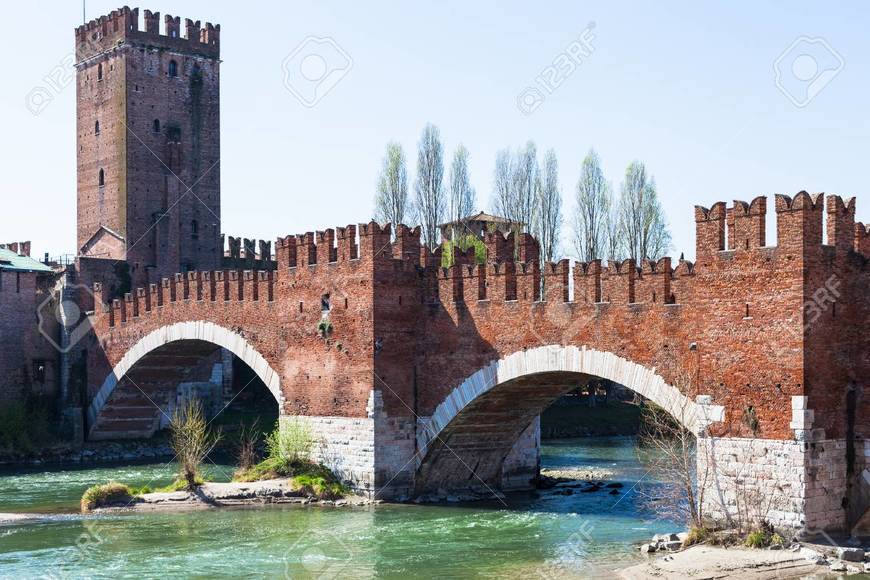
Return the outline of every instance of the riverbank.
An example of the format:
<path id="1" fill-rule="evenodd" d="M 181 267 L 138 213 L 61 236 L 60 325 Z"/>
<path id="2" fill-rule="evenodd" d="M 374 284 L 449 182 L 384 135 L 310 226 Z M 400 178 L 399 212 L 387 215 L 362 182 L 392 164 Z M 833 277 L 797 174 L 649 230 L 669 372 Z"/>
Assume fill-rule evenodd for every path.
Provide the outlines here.
<path id="1" fill-rule="evenodd" d="M 290 504 L 332 506 L 336 507 L 369 505 L 382 502 L 352 494 L 336 500 L 320 499 L 295 485 L 293 481 L 288 479 L 273 479 L 253 482 L 227 482 L 223 483 L 205 482 L 193 491 L 151 492 L 128 498 L 122 498 L 89 510 L 93 513 L 108 513 L 154 511 L 173 511 L 245 506 L 260 506 L 268 504 Z"/>
<path id="2" fill-rule="evenodd" d="M 813 577 L 823 578 L 831 569 L 827 566 L 817 564 L 807 559 L 802 553 L 789 550 L 759 550 L 737 547 L 728 548 L 701 545 L 691 547 L 683 551 L 652 557 L 646 562 L 616 571 L 619 577 L 628 580 L 692 579 L 747 578 L 758 580 L 784 580 Z"/>

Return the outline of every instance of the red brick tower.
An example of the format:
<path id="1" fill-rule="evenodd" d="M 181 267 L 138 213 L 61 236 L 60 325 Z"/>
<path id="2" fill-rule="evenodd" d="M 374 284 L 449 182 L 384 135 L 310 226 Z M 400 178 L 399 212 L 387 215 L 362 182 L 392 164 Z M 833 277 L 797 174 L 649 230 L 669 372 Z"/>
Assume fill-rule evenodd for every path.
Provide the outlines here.
<path id="1" fill-rule="evenodd" d="M 186 270 L 219 268 L 222 251 L 220 238 L 219 27 L 186 20 L 182 36 L 179 17 L 164 16 L 164 30 L 160 31 L 159 14 L 144 10 L 144 30 L 139 29 L 138 10 L 125 7 L 76 28 L 78 221 L 77 238 L 79 256 L 128 261 L 134 283 L 145 283 Z"/>

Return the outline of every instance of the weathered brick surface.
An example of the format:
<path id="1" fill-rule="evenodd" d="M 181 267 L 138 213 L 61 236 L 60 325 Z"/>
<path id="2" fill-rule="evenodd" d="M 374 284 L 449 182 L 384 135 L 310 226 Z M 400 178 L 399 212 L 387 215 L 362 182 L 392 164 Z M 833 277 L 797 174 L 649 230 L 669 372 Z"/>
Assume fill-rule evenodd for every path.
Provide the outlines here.
<path id="1" fill-rule="evenodd" d="M 59 341 L 59 323 L 55 316 L 57 300 L 51 295 L 56 276 L 29 272 L 1 271 L 0 276 L 0 405 L 13 401 L 22 401 L 30 395 L 56 395 L 59 383 L 59 369 L 58 352 L 47 338 L 40 333 L 40 326 L 47 335 Z"/>
<path id="2" fill-rule="evenodd" d="M 538 264 L 528 237 L 518 246 L 529 262 L 495 261 L 475 266 L 470 256 L 457 255 L 454 268 L 438 269 L 437 255 L 420 248 L 419 232 L 399 225 L 393 242 L 389 230 L 370 223 L 360 227 L 359 247 L 352 227 L 278 239 L 273 273 L 223 273 L 223 282 L 198 274 L 164 284 L 162 303 L 157 288 L 114 304 L 111 316 L 97 318 L 103 376 L 137 338 L 170 322 L 204 319 L 224 325 L 245 337 L 280 374 L 285 412 L 315 417 L 368 418 L 371 393 L 376 392 L 374 486 L 391 481 L 420 489 L 441 488 L 467 478 L 470 464 L 487 485 L 500 484 L 506 457 L 517 438 L 548 404 L 589 377 L 579 374 L 529 376 L 488 390 L 462 408 L 443 435 L 409 466 L 421 427 L 458 385 L 491 362 L 542 345 L 573 345 L 613 354 L 682 389 L 689 400 L 701 395 L 707 404 L 724 407 L 724 420 L 713 424 L 709 432 L 716 437 L 777 441 L 859 440 L 868 429 L 862 379 L 868 371 L 867 338 L 862 326 L 868 318 L 868 266 L 854 222 L 854 204 L 829 196 L 828 244 L 822 244 L 824 199 L 801 192 L 794 199 L 777 196 L 777 246 L 765 245 L 763 200 L 697 209 L 697 261 L 602 264 Z M 842 480 L 857 481 L 854 444 L 844 446 Z M 331 331 L 326 340 L 318 336 L 322 297 L 329 294 Z M 852 485 L 843 484 L 836 492 L 843 503 Z M 491 255 L 501 255 L 493 238 Z"/>
<path id="3" fill-rule="evenodd" d="M 158 28 L 159 15 L 145 11 L 144 29 L 140 29 L 138 9 L 123 8 L 76 28 L 78 180 L 78 250 L 88 256 L 128 260 L 135 284 L 144 284 L 186 269 L 218 269 L 222 250 L 220 236 L 219 27 L 187 20 L 181 32 L 179 19 L 166 15 L 162 35 Z M 103 225 L 123 237 L 122 250 L 98 241 L 88 244 Z M 102 169 L 105 183 L 100 186 L 99 173 Z"/>

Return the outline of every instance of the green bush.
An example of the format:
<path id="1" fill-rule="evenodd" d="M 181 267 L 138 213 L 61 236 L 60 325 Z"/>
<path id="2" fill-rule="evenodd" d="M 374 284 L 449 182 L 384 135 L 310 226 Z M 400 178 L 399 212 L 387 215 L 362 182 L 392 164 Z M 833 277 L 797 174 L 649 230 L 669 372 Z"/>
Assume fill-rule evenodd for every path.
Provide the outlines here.
<path id="1" fill-rule="evenodd" d="M 747 536 L 744 543 L 746 547 L 755 548 L 757 549 L 765 547 L 768 545 L 768 539 L 765 533 L 760 530 L 755 530 L 757 531 L 750 532 Z"/>
<path id="2" fill-rule="evenodd" d="M 233 482 L 250 482 L 271 479 L 290 478 L 294 489 L 322 499 L 337 499 L 349 493 L 348 489 L 343 485 L 327 467 L 312 462 L 310 457 L 315 441 L 308 423 L 298 417 L 290 417 L 278 423 L 274 431 L 265 437 L 268 456 L 258 464 L 246 468 L 240 467 L 233 476 Z"/>
<path id="3" fill-rule="evenodd" d="M 174 412 L 170 422 L 171 444 L 179 463 L 179 480 L 185 482 L 187 489 L 192 490 L 203 482 L 199 472 L 201 464 L 217 444 L 221 434 L 212 432 L 209 428 L 201 404 L 197 401 L 189 401 L 184 406 L 177 408 Z"/>
<path id="4" fill-rule="evenodd" d="M 486 245 L 481 239 L 472 234 L 461 236 L 456 241 L 444 241 L 442 248 L 442 258 L 441 267 L 448 268 L 453 265 L 453 250 L 454 246 L 458 246 L 463 253 L 473 246 L 475 249 L 475 259 L 478 264 L 482 264 L 486 263 Z"/>
<path id="5" fill-rule="evenodd" d="M 693 526 L 689 530 L 686 538 L 683 542 L 683 547 L 688 547 L 693 545 L 700 544 L 707 542 L 711 535 L 711 530 L 705 527 L 697 527 Z"/>
<path id="6" fill-rule="evenodd" d="M 274 468 L 280 472 L 290 472 L 295 464 L 310 461 L 310 455 L 315 442 L 310 426 L 305 420 L 297 417 L 288 417 L 283 421 L 279 421 L 274 431 L 266 437 L 266 443 L 268 454 L 268 459 Z"/>
<path id="7" fill-rule="evenodd" d="M 80 502 L 82 512 L 88 512 L 96 508 L 112 504 L 127 502 L 131 501 L 134 495 L 131 490 L 127 485 L 116 482 L 110 482 L 106 484 L 92 486 L 85 491 Z"/>

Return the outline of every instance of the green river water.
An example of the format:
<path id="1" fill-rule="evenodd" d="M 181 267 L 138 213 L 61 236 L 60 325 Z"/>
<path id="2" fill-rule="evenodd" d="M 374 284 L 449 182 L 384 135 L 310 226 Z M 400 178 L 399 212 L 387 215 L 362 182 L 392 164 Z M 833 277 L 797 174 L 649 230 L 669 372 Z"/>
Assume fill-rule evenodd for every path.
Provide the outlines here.
<path id="1" fill-rule="evenodd" d="M 381 505 L 357 508 L 288 506 L 168 513 L 82 516 L 75 512 L 83 489 L 112 479 L 132 484 L 164 485 L 172 479 L 174 466 L 161 464 L 80 469 L 47 468 L 0 473 L 0 512 L 31 512 L 52 515 L 35 522 L 0 526 L 0 577 L 5 578 L 262 578 L 521 578 L 612 577 L 612 570 L 639 561 L 636 545 L 661 531 L 670 531 L 676 526 L 656 520 L 643 510 L 638 490 L 647 484 L 630 438 L 585 438 L 544 443 L 542 464 L 558 468 L 607 467 L 615 471 L 614 479 L 626 486 L 612 496 L 605 491 L 564 496 L 549 490 L 507 498 L 506 505 L 496 502 L 455 505 Z M 227 480 L 230 467 L 212 465 L 210 474 L 213 480 Z"/>

